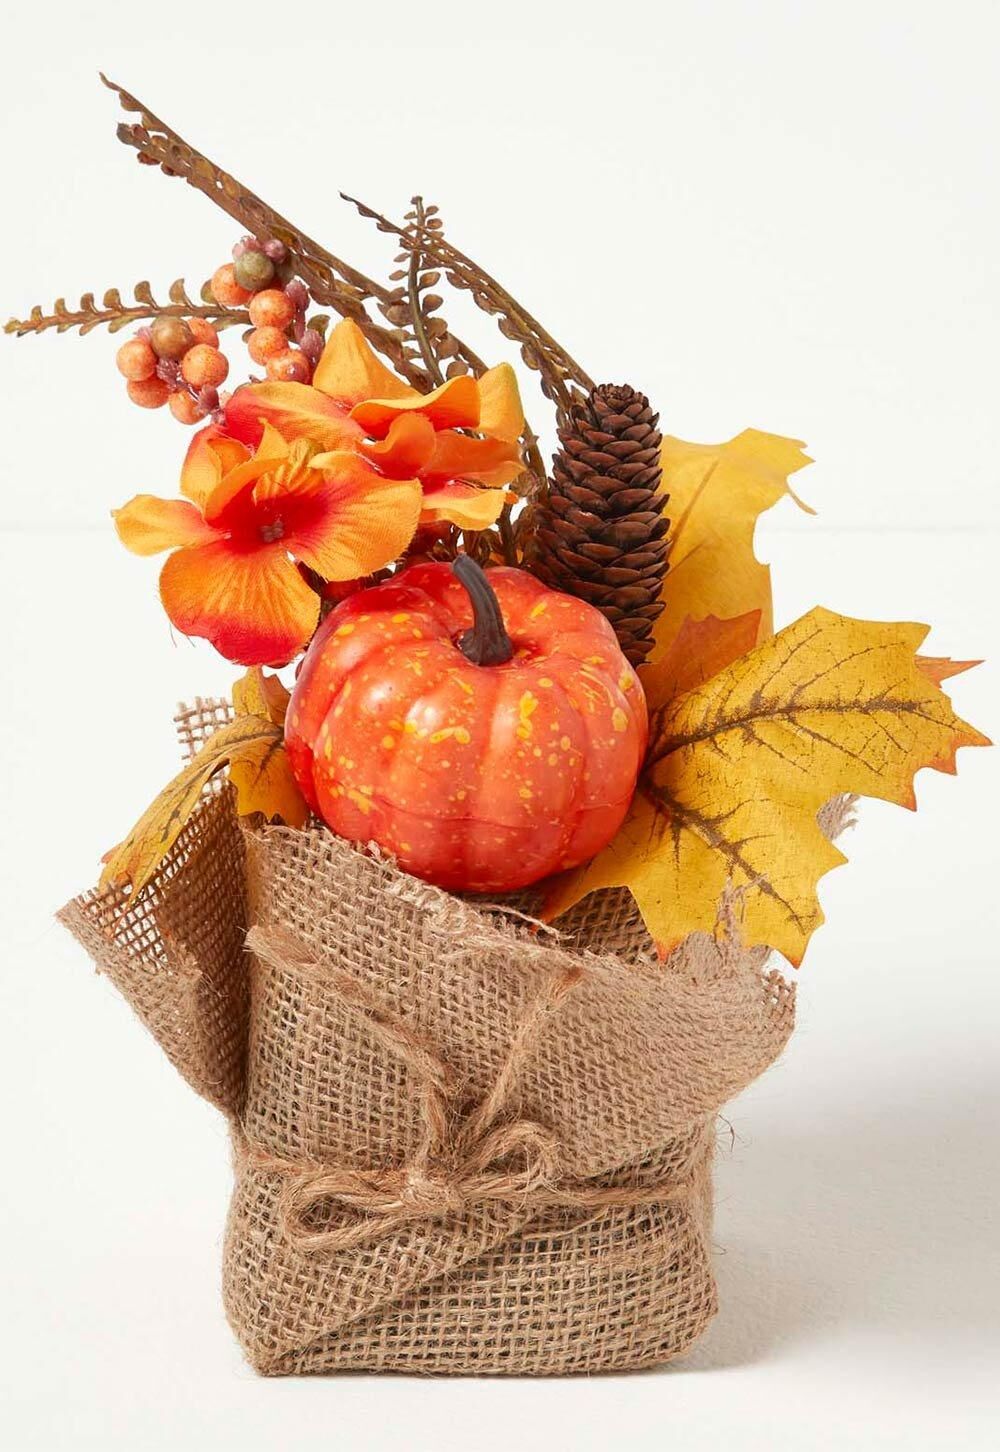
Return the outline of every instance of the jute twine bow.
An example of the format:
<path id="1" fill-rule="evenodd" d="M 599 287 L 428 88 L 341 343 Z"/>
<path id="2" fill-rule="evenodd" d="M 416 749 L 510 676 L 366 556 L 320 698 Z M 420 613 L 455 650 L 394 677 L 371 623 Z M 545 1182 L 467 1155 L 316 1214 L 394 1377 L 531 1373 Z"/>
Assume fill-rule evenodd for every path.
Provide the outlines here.
<path id="1" fill-rule="evenodd" d="M 574 1209 L 583 1211 L 659 1204 L 688 1197 L 692 1188 L 690 1175 L 640 1187 L 601 1185 L 561 1176 L 560 1147 L 553 1131 L 530 1119 L 514 1119 L 498 1124 L 526 1055 L 546 1019 L 554 1013 L 582 976 L 578 968 L 561 968 L 551 975 L 519 1021 L 505 1059 L 487 1096 L 462 1118 L 455 1101 L 453 1072 L 426 1037 L 395 1015 L 372 990 L 344 969 L 310 959 L 288 931 L 254 928 L 247 934 L 247 947 L 266 962 L 320 975 L 350 1009 L 362 1013 L 370 1030 L 412 1073 L 421 1085 L 422 1137 L 412 1161 L 401 1168 L 359 1170 L 286 1159 L 241 1136 L 241 1150 L 253 1167 L 287 1177 L 279 1202 L 279 1220 L 284 1233 L 299 1251 L 337 1253 L 377 1243 L 413 1219 L 437 1219 L 498 1201 L 518 1210 Z M 330 1227 L 317 1224 L 319 1214 L 335 1203 L 361 1217 Z"/>

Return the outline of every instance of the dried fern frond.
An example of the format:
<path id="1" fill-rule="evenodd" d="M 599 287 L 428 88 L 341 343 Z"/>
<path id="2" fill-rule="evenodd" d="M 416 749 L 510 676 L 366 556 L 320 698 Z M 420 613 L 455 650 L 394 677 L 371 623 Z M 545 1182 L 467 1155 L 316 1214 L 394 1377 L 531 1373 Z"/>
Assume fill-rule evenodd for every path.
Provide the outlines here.
<path id="1" fill-rule="evenodd" d="M 594 387 L 593 381 L 582 368 L 512 296 L 480 266 L 447 242 L 437 229 L 412 221 L 404 228 L 355 198 L 341 192 L 342 197 L 381 230 L 398 236 L 408 252 L 418 250 L 442 268 L 449 283 L 457 289 L 468 291 L 482 310 L 498 318 L 498 326 L 503 334 L 520 345 L 521 356 L 526 365 L 540 374 L 544 391 L 565 413 L 573 403 L 575 392 L 587 393 Z"/>
<path id="2" fill-rule="evenodd" d="M 443 223 L 437 206 L 427 206 L 420 195 L 411 198 L 411 210 L 405 214 L 407 243 L 394 260 L 403 265 L 389 275 L 395 286 L 392 303 L 382 310 L 387 319 L 399 329 L 399 337 L 413 358 L 419 357 L 436 384 L 441 385 L 446 379 L 473 372 L 481 376 L 487 366 L 451 332 L 440 312 L 444 299 L 434 290 L 443 276 L 438 266 L 427 267 L 428 258 L 422 245 L 422 236 L 430 232 L 443 241 Z M 480 532 L 463 531 L 463 547 L 483 563 L 491 561 L 514 565 L 519 563 L 519 549 L 510 504 L 506 506 L 496 527 Z M 512 488 L 522 498 L 535 497 L 544 485 L 545 471 L 533 430 L 525 423 L 521 444 L 529 464 Z"/>
<path id="3" fill-rule="evenodd" d="M 436 206 L 425 206 L 422 196 L 414 196 L 405 219 L 411 240 L 394 261 L 406 265 L 389 275 L 395 285 L 390 294 L 392 300 L 388 305 L 380 303 L 379 308 L 394 328 L 409 357 L 422 363 L 435 384 L 441 384 L 447 378 L 471 372 L 480 375 L 487 370 L 485 363 L 451 331 L 439 312 L 444 300 L 432 290 L 442 278 L 439 270 L 427 269 L 427 260 L 419 241 L 419 231 L 424 228 L 440 234 L 443 225 Z"/>
<path id="4" fill-rule="evenodd" d="M 397 285 L 393 292 L 393 302 L 383 313 L 399 330 L 399 337 L 414 355 L 418 352 L 436 383 L 470 371 L 480 377 L 486 370 L 486 364 L 451 331 L 439 311 L 444 300 L 432 290 L 440 282 L 442 274 L 438 268 L 426 269 L 428 249 L 423 246 L 422 237 L 433 235 L 437 244 L 444 243 L 442 219 L 436 206 L 425 206 L 421 196 L 411 198 L 411 210 L 405 214 L 404 249 L 394 260 L 407 265 L 389 275 Z M 521 441 L 530 467 L 522 478 L 521 496 L 530 498 L 545 480 L 545 467 L 537 447 L 537 437 L 526 422 Z M 399 234 L 399 229 L 387 219 L 378 219 L 379 229 Z"/>
<path id="5" fill-rule="evenodd" d="M 404 349 L 396 333 L 377 324 L 365 309 L 368 301 L 387 306 L 393 301 L 388 290 L 327 250 L 270 207 L 245 186 L 192 147 L 141 102 L 102 74 L 102 82 L 118 95 L 123 110 L 140 115 L 138 124 L 120 123 L 117 128 L 118 139 L 135 150 L 147 164 L 158 164 L 167 175 L 179 176 L 218 205 L 244 229 L 256 236 L 280 240 L 288 250 L 291 267 L 308 287 L 316 301 L 355 321 L 373 347 L 380 351 L 412 386 L 425 391 L 433 385 L 424 367 L 417 365 Z"/>
<path id="6" fill-rule="evenodd" d="M 201 291 L 202 302 L 195 303 L 188 294 L 183 279 L 176 279 L 168 289 L 169 303 L 161 304 L 156 301 L 148 281 L 138 281 L 133 290 L 134 302 L 125 302 L 117 288 L 107 289 L 99 306 L 93 292 L 83 294 L 77 307 L 69 307 L 64 298 L 57 298 L 48 313 L 37 304 L 26 319 L 9 319 L 3 330 L 18 337 L 53 329 L 61 333 L 77 327 L 82 335 L 104 325 L 112 334 L 131 324 L 155 317 L 169 316 L 205 318 L 220 330 L 234 325 L 249 326 L 249 313 L 245 310 L 222 307 Z"/>

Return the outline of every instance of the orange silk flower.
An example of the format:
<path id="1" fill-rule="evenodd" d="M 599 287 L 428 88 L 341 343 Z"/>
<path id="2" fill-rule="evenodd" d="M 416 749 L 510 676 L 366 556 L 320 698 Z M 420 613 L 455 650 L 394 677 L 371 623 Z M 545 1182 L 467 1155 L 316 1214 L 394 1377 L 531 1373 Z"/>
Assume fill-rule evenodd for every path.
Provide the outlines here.
<path id="1" fill-rule="evenodd" d="M 386 479 L 354 451 L 320 452 L 306 437 L 290 442 L 266 425 L 254 451 L 215 428 L 203 429 L 191 442 L 182 471 L 181 490 L 186 499 L 168 500 L 141 494 L 113 513 L 118 534 L 128 548 L 141 556 L 172 550 L 160 576 L 161 599 L 171 621 L 183 633 L 208 639 L 225 658 L 242 665 L 284 665 L 308 642 L 318 622 L 321 601 L 298 567 L 299 562 L 326 580 L 345 581 L 373 573 L 397 558 L 409 544 L 419 521 L 423 493 L 417 479 Z"/>
<path id="2" fill-rule="evenodd" d="M 423 489 L 422 524 L 445 521 L 476 531 L 496 521 L 507 498 L 505 488 L 524 469 L 518 442 L 525 422 L 514 372 L 506 363 L 490 369 L 479 380 L 467 375 L 451 378 L 426 395 L 405 384 L 378 359 L 354 321 L 344 320 L 333 330 L 315 371 L 312 385 L 268 381 L 238 388 L 225 407 L 225 432 L 251 446 L 259 440 L 265 422 L 288 440 L 307 439 L 323 450 L 353 450 L 365 458 L 387 479 L 418 478 Z"/>

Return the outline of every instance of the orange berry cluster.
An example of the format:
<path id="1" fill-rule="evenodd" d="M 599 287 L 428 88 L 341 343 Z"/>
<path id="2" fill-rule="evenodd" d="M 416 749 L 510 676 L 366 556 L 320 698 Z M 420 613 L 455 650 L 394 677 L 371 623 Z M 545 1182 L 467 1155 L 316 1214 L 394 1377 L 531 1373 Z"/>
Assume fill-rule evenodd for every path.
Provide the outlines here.
<path id="1" fill-rule="evenodd" d="M 251 359 L 266 370 L 267 378 L 276 381 L 308 383 L 323 348 L 322 335 L 305 324 L 305 312 L 310 300 L 307 288 L 285 268 L 286 250 L 278 240 L 263 241 L 246 235 L 233 249 L 233 261 L 217 269 L 209 285 L 212 295 L 222 307 L 247 307 L 252 328 L 247 343 Z"/>
<path id="2" fill-rule="evenodd" d="M 290 273 L 285 246 L 278 240 L 263 241 L 247 236 L 233 247 L 233 261 L 216 269 L 207 290 L 220 309 L 247 309 L 252 329 L 246 340 L 252 361 L 266 368 L 267 377 L 274 381 L 309 383 L 323 348 L 323 335 L 305 322 L 310 295 L 304 284 Z M 131 400 L 142 407 L 157 408 L 167 404 L 175 418 L 187 425 L 219 414 L 219 388 L 228 376 L 229 363 L 219 348 L 218 331 L 206 318 L 162 315 L 119 349 L 116 361 Z"/>
<path id="3" fill-rule="evenodd" d="M 211 323 L 200 317 L 183 318 L 164 314 L 119 348 L 116 358 L 118 370 L 126 378 L 128 397 L 141 407 L 157 408 L 167 404 L 174 417 L 184 424 L 194 424 L 217 410 L 219 405 L 218 389 L 228 375 L 229 363 L 219 348 L 218 333 Z"/>

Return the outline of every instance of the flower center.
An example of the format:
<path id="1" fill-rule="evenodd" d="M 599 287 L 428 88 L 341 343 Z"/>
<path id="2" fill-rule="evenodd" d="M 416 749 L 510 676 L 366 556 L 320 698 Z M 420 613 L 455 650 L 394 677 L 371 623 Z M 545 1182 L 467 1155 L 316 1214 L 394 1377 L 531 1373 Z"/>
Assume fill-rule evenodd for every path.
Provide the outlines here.
<path id="1" fill-rule="evenodd" d="M 279 517 L 266 524 L 262 524 L 259 528 L 260 539 L 266 543 L 277 542 L 283 538 L 285 531 L 284 521 Z"/>

